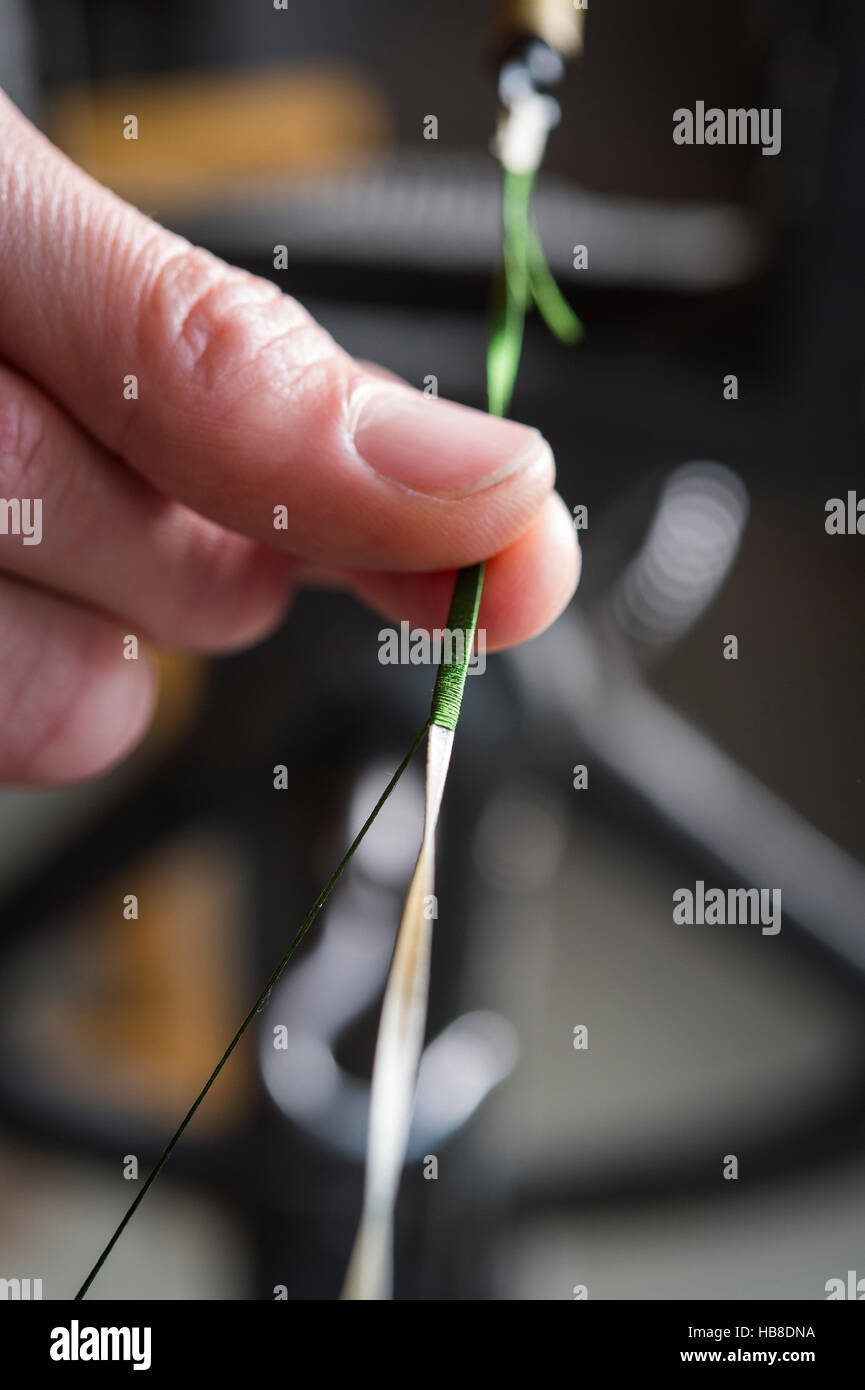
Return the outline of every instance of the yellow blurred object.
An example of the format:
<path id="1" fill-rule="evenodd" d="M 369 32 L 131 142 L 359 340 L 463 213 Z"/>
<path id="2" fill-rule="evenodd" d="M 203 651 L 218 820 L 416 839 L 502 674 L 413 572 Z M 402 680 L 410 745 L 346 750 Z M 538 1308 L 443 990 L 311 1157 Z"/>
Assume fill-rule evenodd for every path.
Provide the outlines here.
<path id="1" fill-rule="evenodd" d="M 200 707 L 206 672 L 206 663 L 200 658 L 179 651 L 151 650 L 150 654 L 156 668 L 158 683 L 158 697 L 152 722 L 140 749 L 139 756 L 146 760 L 160 754 L 182 737 L 191 726 Z"/>
<path id="2" fill-rule="evenodd" d="M 195 202 L 250 179 L 269 180 L 288 174 L 328 172 L 347 167 L 357 157 L 384 147 L 390 140 L 390 116 L 376 88 L 362 76 L 343 69 L 291 67 L 125 79 L 66 89 L 51 106 L 46 130 L 59 147 L 95 177 L 133 201 Z"/>
<path id="3" fill-rule="evenodd" d="M 181 1117 L 224 1048 L 248 1002 L 241 957 L 241 863 L 226 843 L 193 833 L 133 865 L 79 911 L 65 930 L 66 971 L 28 1009 L 19 1026 L 26 1035 L 29 1056 L 43 1058 L 46 1070 L 65 1092 L 84 1090 L 91 1106 L 129 1111 L 169 1129 Z M 222 1074 L 195 1122 L 200 1134 L 224 1130 L 244 1112 L 248 1093 L 250 1057 L 241 1050 Z"/>

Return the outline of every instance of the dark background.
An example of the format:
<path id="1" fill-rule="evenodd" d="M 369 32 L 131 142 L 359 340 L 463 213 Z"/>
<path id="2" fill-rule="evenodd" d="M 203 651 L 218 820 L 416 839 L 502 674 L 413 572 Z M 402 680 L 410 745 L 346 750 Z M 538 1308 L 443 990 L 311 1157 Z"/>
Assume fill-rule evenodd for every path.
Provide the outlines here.
<path id="1" fill-rule="evenodd" d="M 409 1298 L 566 1298 L 582 1283 L 592 1298 L 823 1298 L 826 1279 L 865 1267 L 863 1178 L 863 623 L 862 538 L 825 534 L 825 504 L 862 478 L 865 12 L 851 0 L 712 4 L 591 0 L 585 56 L 569 72 L 536 203 L 549 260 L 586 327 L 585 342 L 567 350 L 531 322 L 513 413 L 541 427 L 556 450 L 562 496 L 589 509 L 581 592 L 559 632 L 526 648 L 535 675 L 502 656 L 469 689 L 442 831 L 431 1038 L 461 1015 L 486 1010 L 490 1096 L 455 1134 L 428 1141 L 440 1164 L 435 1183 L 408 1167 L 400 1203 L 397 1296 Z M 0 1274 L 44 1277 L 46 1298 L 70 1294 L 135 1191 L 121 1171 L 129 1153 L 145 1172 L 289 937 L 423 715 L 425 674 L 377 665 L 378 619 L 344 597 L 309 593 L 264 648 L 204 668 L 171 659 L 161 733 L 124 769 L 83 792 L 2 794 L 4 1010 L 0 1036 Z M 153 216 L 297 293 L 346 348 L 420 383 L 435 373 L 442 394 L 482 406 L 486 307 L 498 238 L 492 7 L 477 0 L 333 1 L 276 12 L 270 4 L 37 0 L 3 9 L 1 74 L 32 117 L 75 155 L 70 109 L 143 80 L 155 94 L 192 71 L 330 68 L 352 76 L 381 114 L 381 138 L 351 160 L 230 177 L 185 200 L 151 185 L 137 199 Z M 359 1207 L 362 1098 L 374 1040 L 376 990 L 413 852 L 417 805 L 407 796 L 316 931 L 261 1026 L 124 1238 L 91 1296 L 197 1298 L 334 1297 L 339 1288 Z M 665 480 L 680 465 L 717 459 L 743 482 L 751 505 L 741 545 L 719 594 L 671 644 L 651 653 L 610 629 L 610 593 L 649 528 Z M 681 795 L 655 799 L 638 771 L 653 742 L 613 697 L 630 690 L 636 684 L 679 712 L 749 778 L 735 798 L 686 742 L 659 753 Z M 701 877 L 708 884 L 782 886 L 787 911 L 778 938 L 752 927 L 674 928 L 670 892 Z M 705 104 L 782 108 L 782 152 L 673 145 L 672 111 Z M 290 1102 L 267 1077 L 268 1026 L 290 1018 L 296 1071 Z M 329 1111 L 317 1093 L 322 1038 L 335 1048 L 344 1095 Z M 594 703 L 577 688 L 594 652 L 611 695 Z M 688 793 L 718 818 L 718 836 L 686 813 Z M 147 905 L 133 926 L 117 904 L 132 891 Z M 571 789 L 573 764 L 589 766 L 589 790 Z M 589 245 L 589 270 L 572 270 L 572 246 Z M 274 764 L 289 767 L 290 791 L 272 790 Z M 289 270 L 273 272 L 273 245 L 288 246 Z M 738 375 L 739 400 L 723 400 L 723 376 Z M 587 1053 L 570 1045 L 578 1023 L 590 1028 Z M 739 636 L 739 661 L 721 657 L 728 633 Z M 727 1154 L 739 1156 L 739 1180 L 721 1178 Z M 438 115 L 439 140 L 422 139 L 426 114 Z"/>

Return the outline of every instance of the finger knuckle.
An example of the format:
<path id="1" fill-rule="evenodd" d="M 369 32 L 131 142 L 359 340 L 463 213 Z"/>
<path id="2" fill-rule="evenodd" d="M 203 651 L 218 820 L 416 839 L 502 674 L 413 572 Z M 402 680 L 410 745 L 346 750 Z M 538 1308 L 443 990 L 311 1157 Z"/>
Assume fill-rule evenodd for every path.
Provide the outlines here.
<path id="1" fill-rule="evenodd" d="M 262 361 L 277 343 L 290 342 L 292 362 L 299 371 L 308 360 L 320 358 L 327 336 L 302 307 L 271 282 L 225 264 L 201 248 L 188 247 L 161 261 L 140 294 L 139 339 L 143 354 L 157 354 L 166 389 L 183 393 L 184 402 L 199 393 L 208 397 L 215 409 L 226 408 L 246 389 Z"/>
<path id="2" fill-rule="evenodd" d="M 173 640 L 199 651 L 216 652 L 238 649 L 267 634 L 280 620 L 287 598 L 287 573 L 264 563 L 257 548 L 225 533 L 221 528 L 198 527 L 182 562 L 186 578 L 187 597 L 183 610 L 174 620 L 182 629 L 172 633 Z"/>
<path id="3" fill-rule="evenodd" d="M 43 415 L 5 370 L 0 370 L 0 494 L 5 498 L 42 495 L 45 479 L 44 472 L 46 429 Z"/>
<path id="4" fill-rule="evenodd" d="M 88 641 L 78 628 L 66 634 L 58 631 L 53 610 L 35 601 L 29 591 L 4 590 L 2 633 L 4 645 L 14 651 L 15 660 L 0 680 L 0 770 L 5 779 L 26 781 L 44 746 L 62 741 L 73 725 L 77 709 L 85 707 L 103 676 L 107 664 L 105 636 L 98 628 Z"/>

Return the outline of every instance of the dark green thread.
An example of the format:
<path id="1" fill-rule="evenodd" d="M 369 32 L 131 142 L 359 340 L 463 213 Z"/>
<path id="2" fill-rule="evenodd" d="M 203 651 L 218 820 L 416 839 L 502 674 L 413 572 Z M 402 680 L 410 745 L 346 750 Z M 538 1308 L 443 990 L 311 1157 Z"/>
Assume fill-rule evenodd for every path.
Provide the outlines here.
<path id="1" fill-rule="evenodd" d="M 273 989 L 329 897 L 333 889 L 426 735 L 429 725 L 427 719 L 355 838 L 326 885 L 319 894 L 284 955 L 272 972 L 264 988 L 246 1015 L 208 1079 L 164 1149 L 138 1194 L 130 1205 L 75 1296 L 76 1301 L 83 1299 L 122 1234 L 252 1021 L 265 1005 Z"/>

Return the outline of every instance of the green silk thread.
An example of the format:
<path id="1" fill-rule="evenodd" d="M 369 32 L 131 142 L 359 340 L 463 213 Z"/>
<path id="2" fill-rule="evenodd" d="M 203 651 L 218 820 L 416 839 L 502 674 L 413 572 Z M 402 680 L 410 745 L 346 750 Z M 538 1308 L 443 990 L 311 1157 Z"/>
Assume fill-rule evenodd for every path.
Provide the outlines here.
<path id="1" fill-rule="evenodd" d="M 478 613 L 483 586 L 485 563 L 480 563 L 460 570 L 457 574 L 446 627 L 455 640 L 457 633 L 462 633 L 462 646 L 457 648 L 460 658 L 452 661 L 441 660 L 433 694 L 430 722 L 455 731 L 457 727 L 468 669 L 474 645 Z"/>
<path id="2" fill-rule="evenodd" d="M 560 292 L 546 262 L 531 207 L 535 175 L 505 170 L 503 186 L 503 261 L 495 301 L 496 322 L 491 333 L 487 355 L 487 393 L 489 413 L 503 418 L 511 404 L 521 357 L 526 313 L 534 304 L 555 336 L 566 343 L 578 342 L 582 335 L 582 324 Z M 485 563 L 462 568 L 457 574 L 446 628 L 453 636 L 462 631 L 461 660 L 440 663 L 432 701 L 431 722 L 456 731 L 469 664 L 472 655 L 485 574 Z"/>

